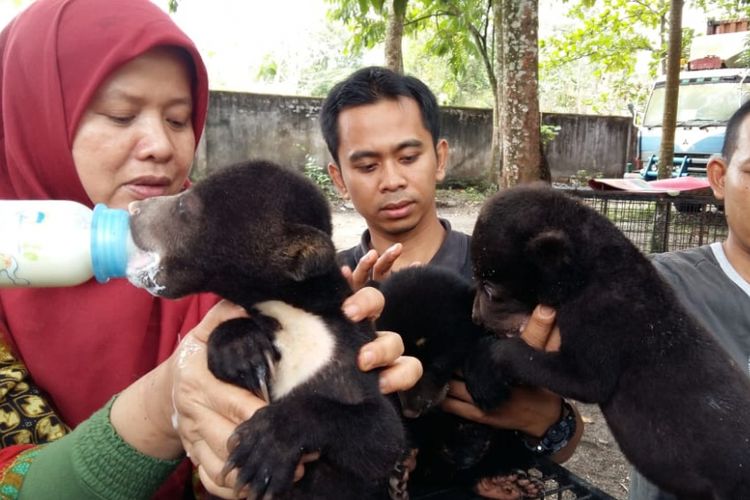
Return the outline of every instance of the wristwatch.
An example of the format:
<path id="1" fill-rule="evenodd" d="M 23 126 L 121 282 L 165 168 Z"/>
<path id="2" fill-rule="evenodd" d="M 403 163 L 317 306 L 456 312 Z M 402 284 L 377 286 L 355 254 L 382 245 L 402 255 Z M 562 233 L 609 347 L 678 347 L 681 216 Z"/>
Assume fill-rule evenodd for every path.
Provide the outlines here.
<path id="1" fill-rule="evenodd" d="M 561 415 L 558 421 L 553 424 L 549 427 L 541 438 L 532 438 L 524 434 L 523 440 L 526 447 L 535 454 L 541 456 L 554 455 L 565 447 L 576 432 L 576 415 L 574 410 L 570 404 L 563 399 L 561 405 Z"/>

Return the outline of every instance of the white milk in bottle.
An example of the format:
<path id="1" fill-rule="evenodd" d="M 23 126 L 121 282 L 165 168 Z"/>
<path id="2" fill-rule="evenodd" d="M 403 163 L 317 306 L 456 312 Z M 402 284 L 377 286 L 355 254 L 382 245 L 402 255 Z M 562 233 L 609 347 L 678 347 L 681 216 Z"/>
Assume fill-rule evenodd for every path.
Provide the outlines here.
<path id="1" fill-rule="evenodd" d="M 97 204 L 93 210 L 77 202 L 60 200 L 0 200 L 0 287 L 49 287 L 72 286 L 82 283 L 94 277 L 100 282 L 105 282 L 112 278 L 126 276 L 128 258 L 133 246 L 129 229 L 129 216 L 126 210 L 108 208 L 102 204 Z"/>

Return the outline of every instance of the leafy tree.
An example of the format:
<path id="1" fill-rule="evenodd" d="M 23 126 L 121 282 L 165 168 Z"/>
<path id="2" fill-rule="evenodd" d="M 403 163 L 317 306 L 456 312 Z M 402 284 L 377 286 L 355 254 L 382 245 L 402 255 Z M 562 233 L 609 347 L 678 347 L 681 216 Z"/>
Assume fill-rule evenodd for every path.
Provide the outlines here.
<path id="1" fill-rule="evenodd" d="M 500 141 L 501 117 L 518 112 L 534 125 L 535 132 L 527 133 L 516 123 L 505 132 L 520 135 L 511 140 L 506 135 L 504 140 L 513 146 L 513 168 L 519 169 L 525 174 L 501 175 L 503 185 L 538 177 L 540 165 L 539 118 L 537 92 L 537 56 L 538 2 L 529 0 L 502 1 L 478 0 L 449 1 L 443 0 L 412 0 L 404 4 L 403 34 L 414 38 L 418 32 L 430 33 L 424 40 L 423 51 L 445 58 L 456 82 L 461 80 L 471 62 L 481 61 L 493 99 L 493 123 L 492 166 L 494 171 L 500 172 L 503 156 L 501 152 L 503 145 Z M 372 47 L 383 39 L 389 6 L 379 0 L 328 0 L 334 7 L 329 12 L 330 18 L 343 20 L 354 32 L 348 50 L 357 51 Z M 528 60 L 533 52 L 533 75 L 528 72 L 522 73 L 526 80 L 512 78 L 507 81 L 497 77 L 502 74 L 503 58 L 510 57 L 513 63 L 523 64 Z M 508 94 L 512 100 L 506 111 L 503 96 L 507 84 L 521 93 Z M 505 20 L 508 35 L 504 42 L 496 35 L 497 27 Z M 531 140 L 536 153 L 521 152 L 517 147 Z M 523 106 L 521 99 L 533 98 L 533 102 Z M 524 50 L 519 50 L 518 43 L 524 43 Z M 523 23 L 521 27 L 516 25 L 517 20 Z M 535 164 L 527 167 L 528 160 Z M 533 86 L 533 96 L 529 93 Z"/>
<path id="2" fill-rule="evenodd" d="M 403 25 L 402 36 L 414 39 L 421 33 L 429 34 L 422 39 L 422 51 L 445 59 L 455 79 L 458 80 L 465 75 L 467 64 L 478 58 L 482 63 L 493 88 L 494 80 L 491 8 L 491 0 L 388 0 L 325 0 L 331 5 L 329 19 L 342 21 L 351 31 L 351 37 L 346 46 L 347 52 L 358 53 L 371 48 L 382 42 L 387 45 L 398 43 L 397 36 L 387 42 L 389 20 L 394 16 L 398 18 L 403 12 Z M 387 66 L 398 70 L 391 62 Z"/>
<path id="3" fill-rule="evenodd" d="M 576 103 L 577 112 L 597 112 L 603 108 L 607 112 L 623 112 L 628 102 L 642 102 L 648 94 L 642 83 L 654 77 L 659 63 L 663 61 L 666 49 L 667 17 L 669 2 L 665 0 L 574 0 L 565 15 L 575 22 L 575 28 L 557 31 L 540 42 L 541 57 L 540 78 L 543 86 L 570 73 L 573 66 L 581 69 L 573 75 L 578 86 L 567 87 L 573 91 L 568 93 L 565 88 L 558 89 L 558 100 Z M 651 61 L 647 78 L 634 78 L 638 53 L 651 53 Z M 581 87 L 586 88 L 582 95 L 575 94 Z"/>

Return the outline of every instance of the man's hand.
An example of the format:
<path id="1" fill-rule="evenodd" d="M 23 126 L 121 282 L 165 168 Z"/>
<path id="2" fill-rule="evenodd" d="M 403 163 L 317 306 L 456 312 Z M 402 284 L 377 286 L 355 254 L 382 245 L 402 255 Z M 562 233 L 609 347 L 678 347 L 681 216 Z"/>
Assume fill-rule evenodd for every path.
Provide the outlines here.
<path id="1" fill-rule="evenodd" d="M 382 281 L 389 274 L 394 262 L 400 257 L 403 247 L 399 242 L 387 248 L 381 256 L 377 251 L 373 249 L 367 252 L 359 261 L 354 271 L 348 266 L 342 266 L 342 272 L 354 291 L 358 290 L 364 286 L 369 280 Z"/>
<path id="2" fill-rule="evenodd" d="M 403 341 L 397 333 L 391 332 L 378 332 L 378 337 L 373 341 L 366 344 L 361 348 L 358 359 L 359 368 L 365 372 L 377 368 L 384 368 L 379 374 L 380 388 L 383 393 L 389 393 L 408 389 L 414 386 L 422 374 L 422 365 L 418 359 L 408 356 L 402 356 L 404 349 Z M 374 320 L 380 315 L 384 306 L 384 298 L 381 292 L 371 287 L 366 287 L 359 290 L 345 301 L 343 305 L 343 310 L 351 320 L 356 321 L 367 319 Z"/>
<path id="3" fill-rule="evenodd" d="M 483 423 L 497 428 L 517 430 L 534 437 L 541 437 L 552 424 L 560 418 L 561 397 L 545 389 L 526 387 L 514 387 L 511 391 L 511 398 L 496 409 L 486 412 L 476 407 L 463 382 L 455 380 L 450 383 L 448 396 L 442 405 L 443 410 L 477 422 Z M 522 329 L 521 338 L 531 346 L 540 350 L 553 351 L 559 350 L 561 341 L 560 333 L 555 324 L 555 310 L 545 306 L 537 306 Z M 577 432 L 569 445 L 558 454 L 563 456 L 560 461 L 567 459 L 575 448 L 582 432 Z M 582 430 L 583 426 L 580 418 L 578 427 Z M 553 458 L 558 459 L 557 455 Z"/>

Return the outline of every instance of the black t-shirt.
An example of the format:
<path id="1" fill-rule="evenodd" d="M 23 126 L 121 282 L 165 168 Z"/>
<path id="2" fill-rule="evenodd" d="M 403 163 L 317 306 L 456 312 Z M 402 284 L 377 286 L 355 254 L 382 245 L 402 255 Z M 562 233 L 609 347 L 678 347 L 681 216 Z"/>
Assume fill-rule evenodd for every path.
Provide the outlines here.
<path id="1" fill-rule="evenodd" d="M 446 230 L 445 238 L 441 246 L 428 264 L 441 266 L 454 270 L 467 279 L 472 280 L 472 268 L 470 254 L 470 236 L 460 232 L 452 230 L 449 222 L 441 217 L 440 222 Z M 337 255 L 337 259 L 340 266 L 346 265 L 354 269 L 359 261 L 370 249 L 370 235 L 369 230 L 365 230 L 359 244 L 346 250 L 340 251 Z"/>

